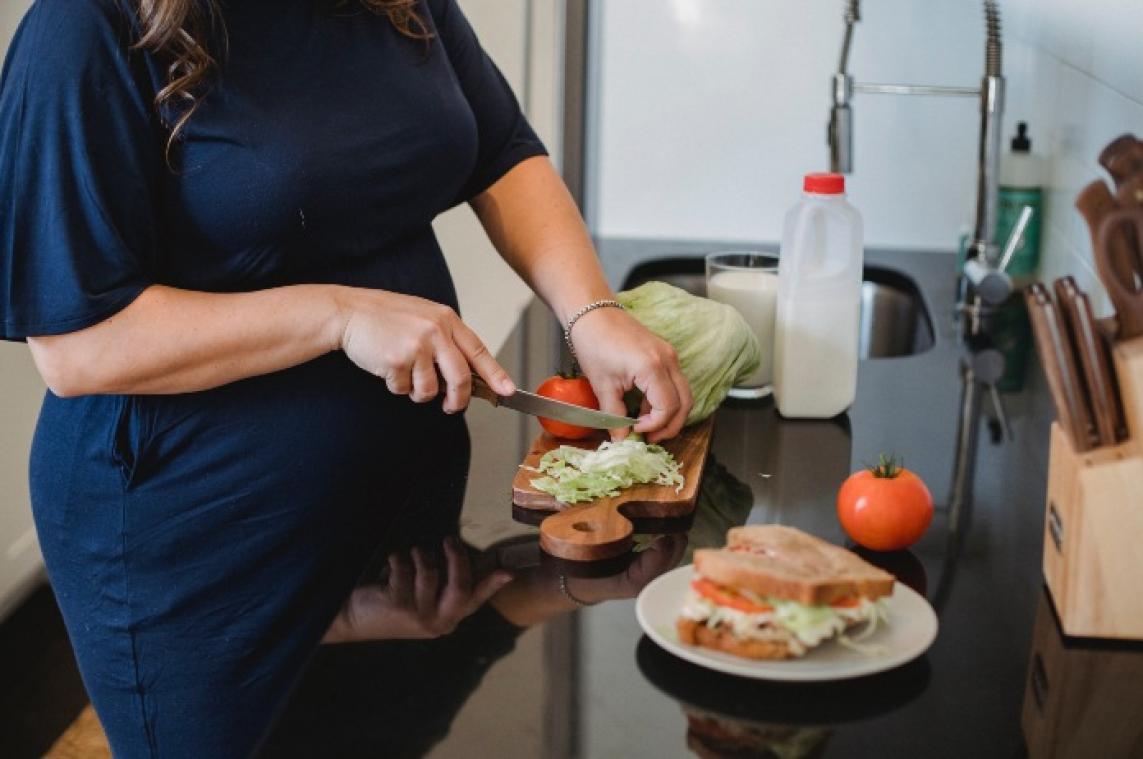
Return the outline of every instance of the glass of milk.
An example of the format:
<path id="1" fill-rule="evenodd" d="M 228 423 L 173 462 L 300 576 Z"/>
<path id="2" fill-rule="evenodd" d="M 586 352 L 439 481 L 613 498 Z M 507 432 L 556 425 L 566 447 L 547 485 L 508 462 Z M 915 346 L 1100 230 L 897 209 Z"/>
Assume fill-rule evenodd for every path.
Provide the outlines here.
<path id="1" fill-rule="evenodd" d="M 760 344 L 762 359 L 758 369 L 729 392 L 732 397 L 745 398 L 761 398 L 771 393 L 775 317 L 778 285 L 778 264 L 776 255 L 750 251 L 725 251 L 706 255 L 706 280 L 707 298 L 733 306 L 741 314 L 756 336 Z"/>

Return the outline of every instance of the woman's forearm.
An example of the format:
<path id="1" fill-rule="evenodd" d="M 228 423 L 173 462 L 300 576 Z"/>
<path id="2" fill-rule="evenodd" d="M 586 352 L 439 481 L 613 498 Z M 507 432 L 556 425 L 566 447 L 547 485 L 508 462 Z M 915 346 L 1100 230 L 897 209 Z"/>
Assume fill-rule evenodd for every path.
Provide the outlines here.
<path id="1" fill-rule="evenodd" d="M 292 367 L 338 348 L 344 323 L 335 286 L 302 284 L 247 293 L 213 294 L 153 285 L 126 308 L 100 323 L 65 335 L 30 337 L 28 341 L 35 361 L 46 383 L 57 395 L 112 394 L 164 394 L 205 390 L 240 379 Z"/>
<path id="2" fill-rule="evenodd" d="M 546 301 L 562 324 L 586 304 L 614 297 L 602 271 L 586 227 L 568 191 L 547 158 L 537 157 L 520 162 L 471 203 L 497 250 L 516 272 Z M 655 443 L 679 433 L 693 402 L 673 348 L 618 308 L 596 309 L 578 321 L 571 338 L 577 363 L 587 377 L 604 411 L 626 414 L 625 392 L 638 387 L 645 397 L 644 411 L 634 429 Z"/>
<path id="3" fill-rule="evenodd" d="M 574 201 L 548 159 L 542 156 L 522 161 L 486 191 L 472 201 L 472 205 L 487 233 L 502 257 L 551 308 L 562 323 L 582 305 L 614 296 L 604 276 L 589 235 Z"/>

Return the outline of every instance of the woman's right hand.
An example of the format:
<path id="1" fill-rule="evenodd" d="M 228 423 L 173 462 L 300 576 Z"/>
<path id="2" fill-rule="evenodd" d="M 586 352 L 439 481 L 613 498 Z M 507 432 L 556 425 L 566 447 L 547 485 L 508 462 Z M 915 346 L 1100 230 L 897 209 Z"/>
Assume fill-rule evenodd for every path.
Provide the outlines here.
<path id="1" fill-rule="evenodd" d="M 509 395 L 517 389 L 508 374 L 480 339 L 451 308 L 422 298 L 398 293 L 360 288 L 339 288 L 337 298 L 341 318 L 340 347 L 357 366 L 384 380 L 392 393 L 409 396 L 414 402 L 423 403 L 433 400 L 441 391 L 441 378 L 446 386 L 443 408 L 446 413 L 456 413 L 466 408 L 470 400 L 472 372 L 478 374 L 500 395 Z"/>

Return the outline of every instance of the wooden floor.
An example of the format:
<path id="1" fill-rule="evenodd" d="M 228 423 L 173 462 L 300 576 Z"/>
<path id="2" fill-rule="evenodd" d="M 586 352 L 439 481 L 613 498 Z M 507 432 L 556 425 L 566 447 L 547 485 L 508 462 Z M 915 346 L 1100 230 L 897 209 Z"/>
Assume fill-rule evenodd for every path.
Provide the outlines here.
<path id="1" fill-rule="evenodd" d="M 112 755 L 105 736 L 94 710 L 88 704 L 79 716 L 49 750 L 44 755 L 46 759 L 109 759 Z"/>

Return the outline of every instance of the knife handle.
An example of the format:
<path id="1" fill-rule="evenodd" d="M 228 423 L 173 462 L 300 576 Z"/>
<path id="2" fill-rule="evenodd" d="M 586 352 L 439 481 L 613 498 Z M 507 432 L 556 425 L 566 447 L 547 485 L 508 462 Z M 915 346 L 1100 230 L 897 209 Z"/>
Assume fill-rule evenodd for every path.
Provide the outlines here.
<path id="1" fill-rule="evenodd" d="M 495 407 L 500 405 L 500 396 L 478 375 L 474 373 L 472 376 L 471 385 L 472 389 L 471 392 L 472 396 L 477 397 L 488 402 Z"/>
<path id="2" fill-rule="evenodd" d="M 1063 330 L 1059 313 L 1046 288 L 1039 282 L 1026 288 L 1025 298 L 1041 364 L 1056 407 L 1057 417 L 1077 452 L 1085 452 L 1092 448 L 1092 430 L 1089 417 L 1085 416 L 1087 410 L 1078 387 L 1078 378 L 1071 351 L 1066 349 L 1066 335 Z"/>
<path id="3" fill-rule="evenodd" d="M 1143 335 L 1143 292 L 1137 291 L 1137 278 L 1143 275 L 1143 265 L 1139 260 L 1139 244 L 1143 239 L 1143 208 L 1131 208 L 1112 211 L 1101 221 L 1098 233 L 1098 246 L 1094 252 L 1098 271 L 1117 312 L 1119 324 L 1119 337 L 1124 340 Z"/>
<path id="4" fill-rule="evenodd" d="M 1119 292 L 1115 290 L 1119 283 L 1134 281 L 1137 258 L 1133 243 L 1131 230 L 1124 228 L 1117 234 L 1106 236 L 1102 229 L 1108 217 L 1122 207 L 1103 180 L 1097 179 L 1082 189 L 1075 201 L 1075 206 L 1086 222 L 1092 239 L 1092 251 L 1097 273 L 1112 297 L 1118 311 L 1120 307 Z M 1134 324 L 1129 319 L 1128 330 Z M 1124 338 L 1132 336 L 1124 333 Z"/>
<path id="5" fill-rule="evenodd" d="M 1109 351 L 1097 329 L 1089 298 L 1078 286 L 1071 275 L 1056 279 L 1054 287 L 1062 315 L 1071 336 L 1071 345 L 1077 358 L 1099 445 L 1112 445 L 1116 443 L 1122 426 L 1122 411 L 1118 407 L 1113 368 Z"/>

